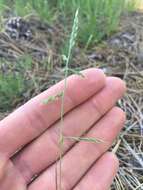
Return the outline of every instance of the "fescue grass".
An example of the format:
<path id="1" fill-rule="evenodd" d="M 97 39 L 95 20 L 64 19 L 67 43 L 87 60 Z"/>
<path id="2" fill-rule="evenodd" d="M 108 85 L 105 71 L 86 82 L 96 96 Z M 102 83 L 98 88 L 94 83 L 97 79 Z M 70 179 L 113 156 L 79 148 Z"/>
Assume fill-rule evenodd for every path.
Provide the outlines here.
<path id="1" fill-rule="evenodd" d="M 72 31 L 70 37 L 69 44 L 68 48 L 67 55 L 63 55 L 63 60 L 65 63 L 64 86 L 63 91 L 58 94 L 57 95 L 48 97 L 48 98 L 43 101 L 44 104 L 49 104 L 47 103 L 52 102 L 58 99 L 59 98 L 61 98 L 61 114 L 60 112 L 61 118 L 60 116 L 61 121 L 59 127 L 59 161 L 59 166 L 58 168 L 58 163 L 57 161 L 56 174 L 56 183 L 55 181 L 56 186 L 56 190 L 62 190 L 62 164 L 63 146 L 65 138 L 63 135 L 64 116 L 64 106 L 65 96 L 67 85 L 67 80 L 69 68 L 69 65 L 72 54 L 72 51 L 75 45 L 75 43 L 78 31 L 78 18 L 79 10 L 77 10 L 75 14 L 74 22 L 73 24 Z M 57 171 L 58 169 L 59 167 L 59 171 Z M 59 177 L 58 175 L 59 173 Z"/>
<path id="2" fill-rule="evenodd" d="M 65 62 L 65 66 L 64 83 L 64 87 L 63 91 L 58 94 L 54 96 L 49 97 L 42 102 L 45 104 L 47 104 L 61 98 L 61 120 L 59 128 L 59 150 L 60 148 L 59 155 L 59 159 L 60 157 L 59 164 L 59 171 L 56 171 L 56 185 L 56 190 L 62 190 L 62 161 L 63 149 L 64 141 L 67 139 L 77 141 L 77 142 L 82 141 L 93 143 L 101 143 L 105 142 L 99 139 L 87 137 L 77 137 L 65 136 L 63 135 L 64 117 L 64 108 L 65 96 L 67 85 L 67 79 L 69 72 L 69 71 L 75 74 L 80 75 L 78 76 L 84 78 L 84 75 L 82 74 L 81 73 L 69 68 L 70 60 L 72 56 L 72 52 L 74 48 L 78 34 L 79 20 L 79 9 L 77 9 L 75 15 L 73 24 L 72 29 L 71 35 L 70 36 L 68 48 L 67 55 L 63 55 L 63 61 Z M 58 167 L 55 168 L 58 169 Z M 58 166 L 58 161 L 57 164 Z M 59 176 L 57 176 L 58 175 L 59 173 Z"/>

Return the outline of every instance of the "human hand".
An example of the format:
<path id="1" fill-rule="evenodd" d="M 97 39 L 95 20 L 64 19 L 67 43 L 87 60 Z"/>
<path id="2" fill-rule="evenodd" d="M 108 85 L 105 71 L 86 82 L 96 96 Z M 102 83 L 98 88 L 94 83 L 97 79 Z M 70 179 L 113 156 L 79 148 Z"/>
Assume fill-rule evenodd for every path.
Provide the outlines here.
<path id="1" fill-rule="evenodd" d="M 83 71 L 85 78 L 73 75 L 69 77 L 67 81 L 67 86 L 64 103 L 64 109 L 65 113 L 63 131 L 64 136 L 82 136 L 83 134 L 88 137 L 102 139 L 105 143 L 96 144 L 88 142 L 79 142 L 77 143 L 68 139 L 64 143 L 63 151 L 64 153 L 62 163 L 62 182 L 63 190 L 89 190 L 93 189 L 98 190 L 108 190 L 117 171 L 118 167 L 118 160 L 114 154 L 107 151 L 123 126 L 125 119 L 125 113 L 119 108 L 115 107 L 117 100 L 121 98 L 125 91 L 125 85 L 120 79 L 112 77 L 105 77 L 102 71 L 97 69 L 90 69 Z M 0 190 L 56 190 L 55 181 L 55 173 L 56 161 L 59 156 L 59 131 L 60 119 L 61 99 L 51 102 L 46 105 L 42 104 L 43 100 L 58 93 L 63 90 L 64 82 L 62 81 L 28 102 L 6 118 L 0 122 Z M 32 182 L 31 180 L 36 175 L 38 175 Z"/>

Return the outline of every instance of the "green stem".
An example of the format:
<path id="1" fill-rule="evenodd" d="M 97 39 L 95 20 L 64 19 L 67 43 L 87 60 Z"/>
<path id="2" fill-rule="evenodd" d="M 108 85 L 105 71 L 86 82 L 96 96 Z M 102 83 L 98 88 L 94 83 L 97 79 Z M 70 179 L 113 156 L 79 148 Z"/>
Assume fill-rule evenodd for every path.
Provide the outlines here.
<path id="1" fill-rule="evenodd" d="M 76 12 L 73 26 L 71 35 L 70 40 L 68 52 L 68 56 L 66 58 L 65 72 L 64 79 L 65 79 L 64 82 L 64 87 L 62 95 L 61 106 L 61 114 L 60 131 L 60 153 L 59 158 L 60 156 L 59 165 L 59 179 L 60 177 L 59 186 L 59 190 L 62 190 L 62 160 L 63 150 L 64 138 L 63 134 L 64 118 L 64 104 L 66 89 L 67 85 L 68 69 L 71 56 L 72 52 L 72 48 L 73 48 L 75 43 L 75 39 L 77 35 L 78 23 L 78 9 L 77 12 Z"/>
<path id="2" fill-rule="evenodd" d="M 60 129 L 60 162 L 59 160 L 60 164 L 60 169 L 59 169 L 60 171 L 59 176 L 60 180 L 59 184 L 60 182 L 59 186 L 59 190 L 62 190 L 62 162 L 63 148 L 64 138 L 63 134 L 64 118 L 64 105 L 65 95 L 67 83 L 68 72 L 69 60 L 70 62 L 71 49 L 69 49 L 68 56 L 66 63 L 65 75 L 64 86 L 62 98 L 61 109 L 61 114 Z"/>

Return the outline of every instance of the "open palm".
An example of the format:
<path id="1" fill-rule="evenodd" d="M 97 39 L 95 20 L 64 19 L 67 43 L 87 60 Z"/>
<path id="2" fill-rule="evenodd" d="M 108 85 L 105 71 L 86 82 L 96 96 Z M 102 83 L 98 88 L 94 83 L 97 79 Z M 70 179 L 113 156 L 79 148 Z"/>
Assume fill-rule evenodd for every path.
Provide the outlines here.
<path id="1" fill-rule="evenodd" d="M 65 140 L 63 150 L 62 173 L 62 190 L 89 190 L 93 189 L 98 190 L 108 190 L 118 169 L 118 161 L 115 155 L 107 151 L 123 126 L 125 119 L 125 113 L 119 108 L 115 107 L 117 100 L 122 97 L 125 91 L 125 85 L 120 79 L 112 77 L 105 77 L 102 71 L 97 69 L 89 69 L 84 71 L 83 70 L 84 78 L 74 75 L 70 76 L 67 81 L 67 86 L 64 103 L 64 112 L 65 110 L 63 132 L 64 136 L 84 136 L 103 139 L 102 140 L 106 142 L 98 144 L 87 142 L 76 142 L 69 139 Z M 44 99 L 57 94 L 63 90 L 64 82 L 62 81 L 28 102 L 6 118 L 0 122 L 0 190 L 56 190 L 55 179 L 56 161 L 59 156 L 59 130 L 60 120 L 61 98 L 58 99 L 45 105 L 42 103 Z"/>

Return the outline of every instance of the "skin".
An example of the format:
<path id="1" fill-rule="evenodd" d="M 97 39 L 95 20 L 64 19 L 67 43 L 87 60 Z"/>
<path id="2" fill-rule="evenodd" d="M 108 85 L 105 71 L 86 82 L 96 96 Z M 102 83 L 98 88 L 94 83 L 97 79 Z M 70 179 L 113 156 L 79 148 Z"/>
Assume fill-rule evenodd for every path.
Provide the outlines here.
<path id="1" fill-rule="evenodd" d="M 83 71 L 85 78 L 81 78 L 80 76 L 73 75 L 68 78 L 64 104 L 64 112 L 65 110 L 63 132 L 64 136 L 83 136 L 97 138 L 104 140 L 104 143 L 97 144 L 88 142 L 77 142 L 68 139 L 64 141 L 62 168 L 62 190 L 91 190 L 108 190 L 117 171 L 119 163 L 117 157 L 112 153 L 107 151 L 125 123 L 125 113 L 119 108 L 115 106 L 116 102 L 122 97 L 126 89 L 124 82 L 118 78 L 112 77 L 106 77 L 102 71 L 98 69 L 88 69 Z M 62 81 L 57 84 L 28 102 L 0 122 L 0 189 L 3 190 L 56 190 L 55 183 L 55 179 L 56 161 L 59 157 L 59 146 L 58 142 L 59 138 L 60 114 L 61 104 L 61 98 L 58 99 L 45 105 L 41 102 L 48 97 L 56 95 L 64 88 L 64 81 Z M 37 176 L 32 182 L 31 180 L 36 174 Z"/>

